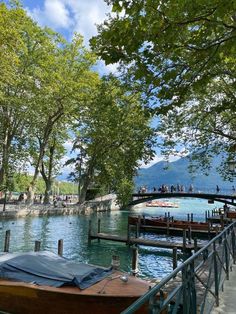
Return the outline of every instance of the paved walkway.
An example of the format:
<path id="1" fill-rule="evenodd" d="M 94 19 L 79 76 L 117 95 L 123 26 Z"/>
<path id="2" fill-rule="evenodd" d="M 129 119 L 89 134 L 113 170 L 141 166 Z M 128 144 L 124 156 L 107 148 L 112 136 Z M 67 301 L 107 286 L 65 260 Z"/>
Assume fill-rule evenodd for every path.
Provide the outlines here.
<path id="1" fill-rule="evenodd" d="M 236 265 L 234 265 L 233 268 L 232 272 L 230 272 L 229 276 L 229 280 L 225 280 L 224 285 L 224 290 L 223 294 L 221 291 L 220 296 L 220 303 L 219 307 L 215 307 L 212 311 L 211 314 L 235 314 L 236 312 Z"/>

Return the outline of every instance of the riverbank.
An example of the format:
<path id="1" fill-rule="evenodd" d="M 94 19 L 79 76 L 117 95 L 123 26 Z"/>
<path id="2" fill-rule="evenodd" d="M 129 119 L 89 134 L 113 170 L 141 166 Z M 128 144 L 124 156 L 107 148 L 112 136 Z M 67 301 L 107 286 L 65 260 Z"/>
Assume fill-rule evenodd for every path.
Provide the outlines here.
<path id="1" fill-rule="evenodd" d="M 36 204 L 28 205 L 23 203 L 13 204 L 6 204 L 4 212 L 3 209 L 3 204 L 0 205 L 0 218 L 15 218 L 31 216 L 42 216 L 65 215 L 89 215 L 93 213 L 110 211 L 119 209 L 119 207 L 116 203 L 116 198 L 114 194 L 110 194 L 95 199 L 90 201 L 87 201 L 80 205 L 76 203 L 72 203 L 58 202 L 57 208 L 51 204 L 47 205 L 41 204 Z"/>

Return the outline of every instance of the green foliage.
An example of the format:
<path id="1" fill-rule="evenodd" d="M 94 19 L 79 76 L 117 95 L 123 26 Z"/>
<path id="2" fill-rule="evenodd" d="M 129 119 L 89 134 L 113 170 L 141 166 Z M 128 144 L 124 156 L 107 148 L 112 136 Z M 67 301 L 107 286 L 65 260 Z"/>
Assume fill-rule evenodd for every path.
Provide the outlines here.
<path id="1" fill-rule="evenodd" d="M 119 205 L 123 208 L 131 201 L 131 196 L 134 190 L 134 183 L 126 178 L 122 178 L 118 183 L 118 184 L 116 187 L 117 201 Z"/>
<path id="2" fill-rule="evenodd" d="M 195 161 L 199 160 L 201 165 L 206 166 L 210 164 L 212 155 L 217 154 L 221 151 L 227 151 L 226 160 L 231 159 L 236 151 L 235 121 L 236 36 L 235 1 L 213 0 L 198 0 L 194 1 L 172 0 L 163 1 L 157 0 L 131 1 L 108 0 L 114 14 L 98 28 L 100 34 L 91 40 L 92 47 L 107 63 L 120 62 L 121 66 L 125 67 L 124 73 L 131 86 L 135 80 L 135 87 L 144 92 L 150 111 L 154 114 L 160 115 L 161 124 L 158 128 L 159 135 L 163 137 L 162 145 L 164 153 L 168 155 L 179 150 L 190 151 Z"/>
<path id="3" fill-rule="evenodd" d="M 132 95 L 124 84 L 117 79 L 111 76 L 103 79 L 96 89 L 90 102 L 88 102 L 78 124 L 80 132 L 74 147 L 79 149 L 86 163 L 83 172 L 85 176 L 88 180 L 83 182 L 85 190 L 89 184 L 94 183 L 99 186 L 105 186 L 116 192 L 116 189 L 122 180 L 126 179 L 131 182 L 141 159 L 148 161 L 154 154 L 151 148 L 153 141 L 153 133 L 149 125 L 149 120 L 144 109 L 143 109 L 139 100 L 139 94 Z M 81 158 L 77 158 L 77 175 L 79 175 Z"/>

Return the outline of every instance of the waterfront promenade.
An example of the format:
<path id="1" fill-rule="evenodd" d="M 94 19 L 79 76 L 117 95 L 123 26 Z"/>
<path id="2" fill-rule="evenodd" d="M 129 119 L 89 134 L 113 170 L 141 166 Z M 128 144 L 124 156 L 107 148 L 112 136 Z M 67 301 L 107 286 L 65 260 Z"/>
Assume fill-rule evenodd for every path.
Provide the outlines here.
<path id="1" fill-rule="evenodd" d="M 220 295 L 220 299 L 219 306 L 214 308 L 211 313 L 212 314 L 235 314 L 236 312 L 236 265 L 233 265 L 232 272 L 230 272 L 229 280 L 226 280 L 224 284 L 224 290 Z"/>

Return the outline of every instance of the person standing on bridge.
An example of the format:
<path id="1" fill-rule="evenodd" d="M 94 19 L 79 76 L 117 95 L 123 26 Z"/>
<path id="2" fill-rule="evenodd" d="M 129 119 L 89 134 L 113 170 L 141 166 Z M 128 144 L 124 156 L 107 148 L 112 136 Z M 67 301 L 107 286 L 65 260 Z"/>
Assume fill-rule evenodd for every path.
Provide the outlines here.
<path id="1" fill-rule="evenodd" d="M 220 191 L 220 189 L 218 185 L 216 185 L 216 192 L 219 193 Z"/>

